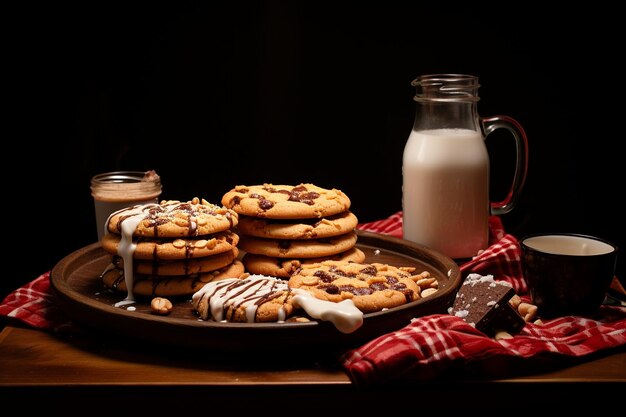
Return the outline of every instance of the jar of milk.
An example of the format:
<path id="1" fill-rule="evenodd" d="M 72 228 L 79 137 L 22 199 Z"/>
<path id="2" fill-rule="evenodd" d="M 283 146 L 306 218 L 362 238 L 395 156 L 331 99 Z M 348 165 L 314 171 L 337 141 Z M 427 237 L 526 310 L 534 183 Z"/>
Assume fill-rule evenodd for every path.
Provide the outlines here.
<path id="1" fill-rule="evenodd" d="M 417 110 L 413 127 L 404 149 L 403 162 L 403 234 L 405 239 L 424 245 L 455 259 L 465 259 L 473 257 L 488 246 L 489 229 L 488 219 L 491 214 L 498 215 L 512 211 L 526 179 L 528 146 L 525 132 L 519 123 L 508 116 L 480 117 L 477 110 L 479 82 L 477 76 L 454 74 L 421 75 L 411 83 L 416 89 Z M 511 189 L 503 201 L 491 202 L 489 195 L 489 157 L 485 141 L 487 135 L 499 128 L 507 129 L 516 141 L 516 166 Z"/>

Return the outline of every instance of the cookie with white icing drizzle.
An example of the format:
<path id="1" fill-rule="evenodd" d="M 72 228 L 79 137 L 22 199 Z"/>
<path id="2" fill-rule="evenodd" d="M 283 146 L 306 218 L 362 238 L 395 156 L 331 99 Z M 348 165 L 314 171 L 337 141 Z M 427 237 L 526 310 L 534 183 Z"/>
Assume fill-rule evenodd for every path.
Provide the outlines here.
<path id="1" fill-rule="evenodd" d="M 133 232 L 133 236 L 140 237 L 164 238 L 191 237 L 211 234 L 231 229 L 238 224 L 238 214 L 232 210 L 210 203 L 203 199 L 194 198 L 190 201 L 184 202 L 172 200 L 164 201 L 159 204 L 148 204 L 129 207 L 113 213 L 106 222 L 108 232 L 117 234 L 121 234 L 123 222 L 132 217 L 141 216 Z"/>
<path id="2" fill-rule="evenodd" d="M 219 233 L 191 238 L 160 239 L 140 238 L 132 237 L 132 243 L 136 246 L 132 254 L 132 259 L 153 260 L 180 260 L 188 258 L 199 258 L 214 255 L 232 250 L 238 243 L 239 237 L 237 234 L 230 231 L 224 231 Z M 112 254 L 118 254 L 120 246 L 123 246 L 123 236 L 110 233 L 102 237 L 101 243 L 104 250 Z"/>
<path id="3" fill-rule="evenodd" d="M 104 235 L 100 242 L 103 249 L 122 260 L 124 284 L 127 291 L 127 297 L 114 305 L 119 307 L 135 302 L 134 259 L 158 261 L 181 260 L 211 256 L 231 251 L 235 248 L 240 237 L 232 231 L 238 220 L 238 214 L 196 198 L 187 202 L 173 201 L 165 201 L 160 204 L 153 203 L 133 206 L 113 213 L 107 220 L 106 228 L 109 232 Z M 109 268 L 102 273 L 105 275 Z"/>
<path id="4" fill-rule="evenodd" d="M 195 310 L 203 320 L 235 322 L 272 322 L 283 321 L 292 314 L 295 308 L 292 299 L 294 295 L 289 288 L 286 281 L 273 277 L 258 275 L 249 275 L 242 278 L 232 278 L 206 284 L 192 296 L 192 304 Z"/>
<path id="5" fill-rule="evenodd" d="M 180 260 L 143 260 L 133 259 L 134 268 L 134 272 L 139 274 L 161 276 L 174 276 L 187 275 L 210 272 L 228 265 L 232 263 L 238 257 L 239 251 L 237 247 L 232 248 L 234 249 L 213 255 L 196 258 L 188 258 Z M 114 254 L 112 262 L 118 267 L 123 268 L 123 259 L 119 256 Z"/>

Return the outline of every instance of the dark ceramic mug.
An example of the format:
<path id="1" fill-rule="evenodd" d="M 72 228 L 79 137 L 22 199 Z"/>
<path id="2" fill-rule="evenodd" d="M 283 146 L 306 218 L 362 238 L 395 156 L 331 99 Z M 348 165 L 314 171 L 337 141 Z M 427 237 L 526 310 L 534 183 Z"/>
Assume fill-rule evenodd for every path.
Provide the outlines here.
<path id="1" fill-rule="evenodd" d="M 522 270 L 529 287 L 529 291 L 533 304 L 537 305 L 539 316 L 547 318 L 569 315 L 590 315 L 596 312 L 603 302 L 615 274 L 618 250 L 617 246 L 605 240 L 592 236 L 568 233 L 550 233 L 525 236 L 520 242 L 522 254 Z"/>

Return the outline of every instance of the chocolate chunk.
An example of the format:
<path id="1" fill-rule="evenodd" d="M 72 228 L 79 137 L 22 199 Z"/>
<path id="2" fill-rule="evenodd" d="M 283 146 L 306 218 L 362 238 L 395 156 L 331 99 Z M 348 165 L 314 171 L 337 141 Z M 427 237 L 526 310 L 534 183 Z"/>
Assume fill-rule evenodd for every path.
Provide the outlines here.
<path id="1" fill-rule="evenodd" d="M 498 330 L 502 330 L 512 333 L 518 332 L 525 325 L 525 321 L 509 303 L 509 299 L 515 294 L 515 290 L 506 282 L 494 280 L 492 275 L 482 276 L 478 274 L 469 274 L 461 286 L 454 301 L 453 306 L 449 308 L 449 313 L 462 319 L 479 330 L 491 336 Z"/>

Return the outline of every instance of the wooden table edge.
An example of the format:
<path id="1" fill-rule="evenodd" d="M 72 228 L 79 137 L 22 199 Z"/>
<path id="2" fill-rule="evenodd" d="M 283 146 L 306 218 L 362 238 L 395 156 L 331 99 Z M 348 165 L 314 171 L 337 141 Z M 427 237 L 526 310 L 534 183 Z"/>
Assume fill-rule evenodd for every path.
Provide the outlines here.
<path id="1" fill-rule="evenodd" d="M 201 363 L 196 367 L 195 360 L 174 362 L 152 357 L 147 359 L 136 352 L 127 352 L 118 348 L 104 348 L 89 341 L 83 343 L 67 340 L 44 331 L 8 324 L 0 333 L 0 387 L 10 388 L 65 387 L 216 387 L 309 386 L 355 386 L 341 367 L 330 368 L 320 365 L 279 370 L 265 369 L 243 369 L 214 368 L 214 364 Z M 596 354 L 588 360 L 580 360 L 559 368 L 519 376 L 500 378 L 476 378 L 467 375 L 458 379 L 452 378 L 414 381 L 416 385 L 425 384 L 463 386 L 473 385 L 504 386 L 571 384 L 609 384 L 626 382 L 626 346 Z"/>

